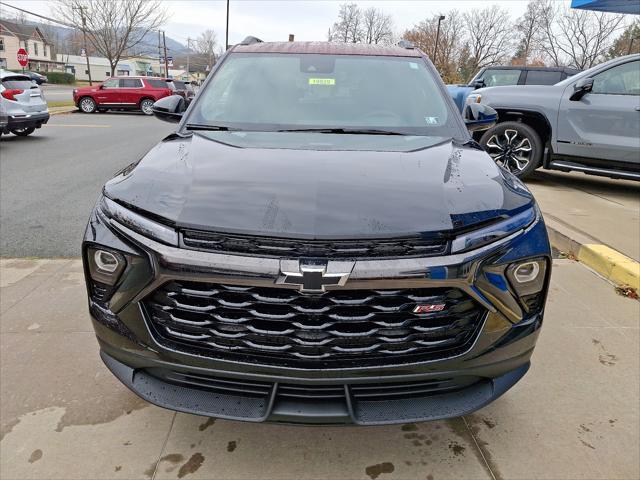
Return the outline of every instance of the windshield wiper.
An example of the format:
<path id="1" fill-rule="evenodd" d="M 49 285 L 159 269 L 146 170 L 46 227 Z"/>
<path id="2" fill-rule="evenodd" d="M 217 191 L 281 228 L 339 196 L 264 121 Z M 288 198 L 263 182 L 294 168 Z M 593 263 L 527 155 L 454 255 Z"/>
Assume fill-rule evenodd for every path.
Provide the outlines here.
<path id="1" fill-rule="evenodd" d="M 359 129 L 345 128 L 339 127 L 341 128 L 311 128 L 289 129 L 276 130 L 279 132 L 309 132 L 316 133 L 339 134 L 350 134 L 373 135 L 409 135 L 401 132 L 379 129 Z"/>
<path id="2" fill-rule="evenodd" d="M 219 131 L 237 131 L 242 130 L 238 128 L 221 125 L 197 124 L 187 124 L 184 129 L 191 130 L 198 130 Z"/>

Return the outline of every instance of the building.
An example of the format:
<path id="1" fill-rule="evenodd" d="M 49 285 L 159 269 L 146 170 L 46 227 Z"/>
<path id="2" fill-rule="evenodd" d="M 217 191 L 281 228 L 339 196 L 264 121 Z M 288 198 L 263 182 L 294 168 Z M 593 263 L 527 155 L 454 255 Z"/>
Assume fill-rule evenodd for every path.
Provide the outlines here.
<path id="1" fill-rule="evenodd" d="M 188 72 L 182 69 L 173 69 L 169 68 L 169 77 L 179 80 L 187 82 L 195 82 L 200 85 L 205 79 L 207 74 L 204 72 Z"/>
<path id="2" fill-rule="evenodd" d="M 131 56 L 124 59 L 131 67 L 131 75 L 140 76 L 165 76 L 165 67 L 163 62 L 162 65 L 157 57 L 139 55 L 137 56 Z"/>
<path id="3" fill-rule="evenodd" d="M 24 48 L 28 52 L 29 58 L 28 65 L 24 68 L 28 70 L 45 72 L 50 71 L 63 71 L 63 64 L 55 60 L 53 56 L 52 47 L 41 30 L 36 26 L 26 24 L 22 24 L 0 19 L 0 68 L 17 71 L 23 68 L 17 61 L 17 52 L 20 48 Z"/>
<path id="4" fill-rule="evenodd" d="M 85 56 L 64 54 L 57 54 L 57 60 L 63 64 L 65 72 L 73 74 L 77 80 L 85 81 L 89 81 L 89 72 L 87 68 L 87 61 Z M 89 65 L 91 72 L 91 77 L 92 81 L 103 81 L 107 78 L 111 77 L 111 69 L 110 64 L 107 58 L 89 56 Z M 130 62 L 123 60 L 118 63 L 115 74 L 119 76 L 134 75 Z"/>

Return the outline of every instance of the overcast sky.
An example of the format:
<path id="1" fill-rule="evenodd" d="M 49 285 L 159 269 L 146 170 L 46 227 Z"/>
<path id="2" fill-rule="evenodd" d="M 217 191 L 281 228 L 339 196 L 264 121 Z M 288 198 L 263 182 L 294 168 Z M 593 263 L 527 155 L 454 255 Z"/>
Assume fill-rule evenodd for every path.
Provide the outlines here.
<path id="1" fill-rule="evenodd" d="M 262 0 L 255 1 L 245 0 L 230 0 L 230 11 L 229 40 L 231 44 L 239 42 L 247 35 L 256 36 L 266 41 L 287 40 L 289 33 L 295 34 L 295 40 L 326 40 L 328 28 L 332 26 L 337 17 L 339 5 L 345 1 L 321 0 L 282 0 L 278 1 Z M 461 0 L 395 1 L 391 0 L 365 1 L 354 1 L 363 8 L 374 6 L 393 16 L 396 31 L 400 33 L 421 20 L 438 13 L 445 13 L 453 8 L 463 11 L 475 8 L 483 8 L 489 5 L 496 4 L 509 10 L 513 18 L 520 16 L 525 11 L 527 2 L 519 0 Z M 205 29 L 212 28 L 217 32 L 220 44 L 224 44 L 226 0 L 164 0 L 171 18 L 164 28 L 168 36 L 184 44 L 188 37 L 194 38 Z M 50 2 L 39 0 L 2 0 L 6 3 L 44 15 L 50 15 Z M 3 17 L 11 9 L 0 5 Z"/>

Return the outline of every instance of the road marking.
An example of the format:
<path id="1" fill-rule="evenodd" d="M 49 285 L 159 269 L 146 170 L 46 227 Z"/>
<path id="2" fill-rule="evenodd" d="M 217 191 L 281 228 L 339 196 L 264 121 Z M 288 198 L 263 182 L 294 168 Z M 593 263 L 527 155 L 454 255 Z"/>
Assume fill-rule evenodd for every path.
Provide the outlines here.
<path id="1" fill-rule="evenodd" d="M 65 127 L 86 128 L 110 128 L 111 126 L 112 125 L 96 124 L 86 124 L 82 125 L 78 124 L 47 124 L 47 127 Z"/>

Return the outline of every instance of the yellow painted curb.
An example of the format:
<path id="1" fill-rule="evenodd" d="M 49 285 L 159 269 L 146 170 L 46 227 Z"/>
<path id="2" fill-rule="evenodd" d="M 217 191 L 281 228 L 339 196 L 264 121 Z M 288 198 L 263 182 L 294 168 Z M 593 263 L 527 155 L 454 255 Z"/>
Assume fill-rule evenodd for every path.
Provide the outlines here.
<path id="1" fill-rule="evenodd" d="M 640 292 L 640 263 L 618 252 L 607 246 L 598 244 L 584 244 L 580 246 L 578 254 L 578 260 L 615 284 L 622 285 L 628 285 Z"/>

